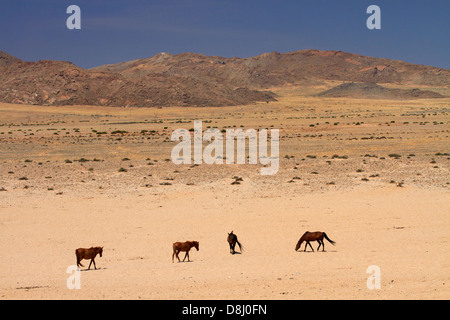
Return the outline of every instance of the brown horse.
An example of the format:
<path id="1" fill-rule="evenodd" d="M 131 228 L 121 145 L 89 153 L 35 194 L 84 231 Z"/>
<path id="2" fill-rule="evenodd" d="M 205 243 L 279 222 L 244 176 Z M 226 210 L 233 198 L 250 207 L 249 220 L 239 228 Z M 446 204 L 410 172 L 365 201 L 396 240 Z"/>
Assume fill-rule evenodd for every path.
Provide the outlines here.
<path id="1" fill-rule="evenodd" d="M 230 233 L 228 233 L 227 241 L 228 241 L 230 248 L 230 252 L 231 254 L 235 254 L 236 253 L 235 250 L 236 243 L 238 244 L 240 249 L 241 253 L 243 252 L 243 246 L 239 242 L 237 237 L 234 233 L 233 235 L 233 231 Z"/>
<path id="2" fill-rule="evenodd" d="M 94 268 L 97 269 L 96 267 L 95 260 L 94 260 L 97 254 L 99 254 L 101 258 L 102 257 L 103 247 L 92 247 L 87 249 L 83 248 L 77 248 L 75 252 L 77 260 L 77 266 L 80 267 L 85 267 L 81 264 L 81 260 L 86 259 L 91 259 L 88 269 L 89 270 L 92 263 L 94 263 Z"/>
<path id="3" fill-rule="evenodd" d="M 187 256 L 188 260 L 189 261 L 190 261 L 189 256 L 189 252 L 192 247 L 195 247 L 199 252 L 199 242 L 195 241 L 188 241 L 184 242 L 177 242 L 173 243 L 173 250 L 172 261 L 173 263 L 175 254 L 179 261 L 180 263 L 180 259 L 178 255 L 180 251 L 186 252 L 183 262 L 184 262 Z"/>
<path id="4" fill-rule="evenodd" d="M 305 250 L 304 250 L 305 252 L 308 245 L 309 245 L 314 253 L 314 250 L 311 245 L 309 241 L 317 241 L 319 242 L 319 246 L 317 249 L 318 252 L 321 245 L 322 245 L 323 250 L 321 251 L 325 251 L 324 248 L 324 244 L 323 240 L 324 238 L 328 240 L 331 244 L 335 245 L 335 242 L 329 239 L 325 232 L 312 232 L 306 231 L 303 235 L 298 242 L 296 246 L 295 251 L 297 251 L 300 247 L 302 243 L 302 242 L 306 241 Z"/>

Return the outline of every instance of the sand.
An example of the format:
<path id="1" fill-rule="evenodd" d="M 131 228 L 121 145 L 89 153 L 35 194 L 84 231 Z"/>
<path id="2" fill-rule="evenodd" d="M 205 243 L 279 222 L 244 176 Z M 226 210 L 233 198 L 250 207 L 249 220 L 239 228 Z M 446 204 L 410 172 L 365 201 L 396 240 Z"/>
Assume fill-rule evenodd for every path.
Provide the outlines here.
<path id="1" fill-rule="evenodd" d="M 274 176 L 260 176 L 259 165 L 175 165 L 168 159 L 174 144 L 166 139 L 175 128 L 191 128 L 200 110 L 162 109 L 122 109 L 91 107 L 41 107 L 0 104 L 0 190 L 0 246 L 0 299 L 377 299 L 450 299 L 450 258 L 448 253 L 450 210 L 448 144 L 448 99 L 435 106 L 425 101 L 353 101 L 334 99 L 285 99 L 278 103 L 258 106 L 202 109 L 201 120 L 212 120 L 211 126 L 224 127 L 244 124 L 246 128 L 280 128 L 280 172 Z M 97 270 L 86 270 L 89 262 L 84 259 L 80 274 L 81 289 L 68 289 L 66 269 L 76 263 L 75 248 L 104 246 L 103 256 L 96 258 Z M 324 231 L 337 245 L 325 242 L 325 252 L 317 252 L 318 243 L 312 243 L 315 252 L 294 251 L 297 241 L 305 231 Z M 191 262 L 172 262 L 172 242 L 198 240 L 201 248 L 190 252 Z M 381 285 L 379 290 L 367 288 L 368 266 L 380 267 Z M 226 237 L 233 230 L 244 247 L 243 254 L 230 254 Z M 232 185 L 234 175 L 243 178 L 240 184 Z M 111 134 L 115 130 L 126 130 L 127 134 Z M 390 157 L 394 152 L 402 157 Z M 152 134 L 144 130 L 157 130 Z"/>

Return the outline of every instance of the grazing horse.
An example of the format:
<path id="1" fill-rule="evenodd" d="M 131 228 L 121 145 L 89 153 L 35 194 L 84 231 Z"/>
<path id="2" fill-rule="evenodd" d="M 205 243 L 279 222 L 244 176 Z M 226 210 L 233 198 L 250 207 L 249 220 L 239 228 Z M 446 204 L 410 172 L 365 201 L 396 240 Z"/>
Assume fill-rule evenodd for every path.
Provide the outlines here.
<path id="1" fill-rule="evenodd" d="M 295 251 L 297 251 L 300 247 L 302 243 L 302 242 L 306 241 L 305 250 L 304 250 L 305 252 L 308 244 L 311 248 L 314 253 L 314 250 L 311 245 L 309 241 L 317 241 L 319 242 L 319 246 L 317 249 L 318 252 L 321 245 L 322 245 L 323 250 L 321 251 L 325 251 L 324 249 L 324 245 L 323 238 L 327 239 L 330 243 L 334 245 L 336 243 L 335 242 L 329 239 L 325 232 L 312 232 L 306 231 L 303 235 L 298 242 L 296 246 Z"/>
<path id="2" fill-rule="evenodd" d="M 243 246 L 239 242 L 237 237 L 234 233 L 233 235 L 233 231 L 230 233 L 228 233 L 227 241 L 228 241 L 230 248 L 230 252 L 231 254 L 235 254 L 236 253 L 235 250 L 236 243 L 238 244 L 241 252 L 241 254 L 243 250 Z"/>
<path id="3" fill-rule="evenodd" d="M 186 252 L 183 262 L 184 262 L 187 256 L 188 260 L 189 261 L 190 261 L 189 256 L 189 252 L 192 247 L 195 247 L 199 252 L 199 242 L 195 241 L 188 241 L 184 242 L 177 242 L 173 243 L 173 250 L 172 261 L 173 263 L 175 254 L 179 261 L 180 263 L 180 259 L 178 255 L 180 251 Z"/>
<path id="4" fill-rule="evenodd" d="M 94 263 L 94 268 L 97 269 L 96 267 L 95 260 L 94 260 L 97 254 L 99 254 L 101 258 L 102 257 L 103 247 L 92 247 L 88 249 L 82 248 L 77 248 L 75 252 L 77 260 L 77 266 L 80 267 L 85 267 L 81 264 L 81 260 L 86 259 L 91 259 L 88 269 L 89 270 L 92 263 Z"/>

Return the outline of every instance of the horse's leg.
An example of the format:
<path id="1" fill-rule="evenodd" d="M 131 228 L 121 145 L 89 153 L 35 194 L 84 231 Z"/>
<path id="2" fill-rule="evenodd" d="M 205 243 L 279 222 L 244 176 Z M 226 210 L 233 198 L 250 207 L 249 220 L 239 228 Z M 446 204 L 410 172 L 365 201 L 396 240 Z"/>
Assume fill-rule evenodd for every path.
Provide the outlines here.
<path id="1" fill-rule="evenodd" d="M 92 262 L 94 263 L 94 267 L 96 271 L 97 270 L 94 258 L 93 257 Z"/>
<path id="2" fill-rule="evenodd" d="M 82 257 L 81 259 L 81 255 L 80 255 L 76 252 L 77 263 L 77 267 L 84 267 L 81 263 Z"/>
<path id="3" fill-rule="evenodd" d="M 92 263 L 93 259 L 91 259 L 88 269 L 89 271 L 90 269 L 90 267 Z"/>
<path id="4" fill-rule="evenodd" d="M 322 252 L 325 252 L 324 247 L 324 242 L 325 241 L 321 240 L 322 246 L 322 250 L 323 248 Z"/>
<path id="5" fill-rule="evenodd" d="M 321 240 L 317 240 L 319 244 L 319 245 L 317 249 L 318 252 L 320 248 L 322 243 Z"/>
<path id="6" fill-rule="evenodd" d="M 180 262 L 179 254 L 180 250 L 176 250 L 176 256 L 179 262 Z"/>
<path id="7" fill-rule="evenodd" d="M 312 251 L 313 253 L 314 251 L 314 250 L 310 242 L 308 241 L 307 243 L 310 247 Z"/>
<path id="8" fill-rule="evenodd" d="M 174 257 L 178 254 L 176 253 L 177 249 L 173 248 L 172 261 L 173 263 L 174 261 Z"/>
<path id="9" fill-rule="evenodd" d="M 306 241 L 305 248 L 304 252 L 305 251 L 306 252 L 308 245 L 312 248 L 309 241 Z"/>

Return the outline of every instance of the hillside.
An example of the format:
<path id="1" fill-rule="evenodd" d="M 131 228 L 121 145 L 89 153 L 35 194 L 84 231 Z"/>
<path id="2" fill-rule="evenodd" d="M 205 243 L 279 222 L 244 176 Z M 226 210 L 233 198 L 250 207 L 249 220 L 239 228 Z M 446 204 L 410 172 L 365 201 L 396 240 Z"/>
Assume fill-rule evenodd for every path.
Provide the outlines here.
<path id="1" fill-rule="evenodd" d="M 399 99 L 440 98 L 445 97 L 438 93 L 426 90 L 421 90 L 417 88 L 406 90 L 408 89 L 394 89 L 388 88 L 372 83 L 345 83 L 320 93 L 315 96 L 322 97 L 346 97 L 368 99 Z"/>
<path id="2" fill-rule="evenodd" d="M 407 85 L 421 85 L 439 87 L 450 87 L 450 70 L 435 67 L 411 64 L 404 62 L 378 58 L 374 58 L 338 51 L 304 50 L 283 54 L 277 52 L 267 53 L 252 58 L 227 58 L 190 53 L 175 54 L 161 53 L 150 58 L 134 60 L 110 65 L 105 65 L 90 69 L 83 69 L 69 62 L 59 61 L 50 61 L 26 62 L 0 51 L 0 102 L 45 105 L 93 105 L 155 107 L 172 106 L 210 106 L 243 105 L 259 102 L 276 101 L 276 96 L 269 89 L 292 84 L 299 85 L 313 85 L 329 80 Z"/>

